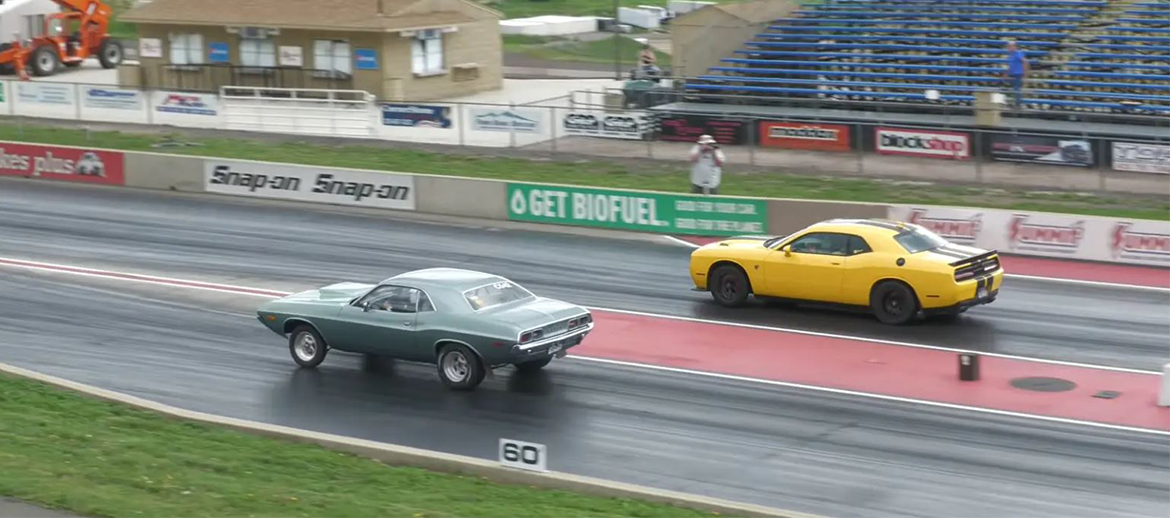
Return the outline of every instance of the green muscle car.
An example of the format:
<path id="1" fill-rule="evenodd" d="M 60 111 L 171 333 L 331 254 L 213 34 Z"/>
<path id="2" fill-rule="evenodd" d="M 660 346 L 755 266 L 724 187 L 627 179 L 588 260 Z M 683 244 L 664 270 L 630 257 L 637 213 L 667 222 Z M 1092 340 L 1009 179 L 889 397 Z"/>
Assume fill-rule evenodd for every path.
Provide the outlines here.
<path id="1" fill-rule="evenodd" d="M 409 361 L 435 364 L 441 381 L 450 388 L 465 390 L 478 386 L 488 370 L 511 364 L 524 371 L 541 369 L 555 357 L 563 357 L 567 349 L 579 344 L 594 327 L 591 313 L 580 306 L 534 295 L 523 287 L 500 276 L 465 269 L 433 268 L 404 273 L 376 284 L 340 283 L 294 294 L 265 303 L 257 311 L 260 322 L 279 335 L 287 336 L 291 355 L 299 366 L 313 368 L 322 362 L 329 349 L 384 356 Z"/>

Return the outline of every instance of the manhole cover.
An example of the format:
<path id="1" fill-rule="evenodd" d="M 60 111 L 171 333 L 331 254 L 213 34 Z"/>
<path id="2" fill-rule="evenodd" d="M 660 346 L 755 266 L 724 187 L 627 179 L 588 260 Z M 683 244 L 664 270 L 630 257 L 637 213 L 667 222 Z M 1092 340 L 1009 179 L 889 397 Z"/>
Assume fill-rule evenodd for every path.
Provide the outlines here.
<path id="1" fill-rule="evenodd" d="M 1058 378 L 1040 377 L 1030 377 L 1026 378 L 1016 378 L 1011 381 L 1011 385 L 1016 388 L 1026 390 L 1046 392 L 1058 392 L 1071 390 L 1075 388 L 1076 384 L 1070 381 Z"/>

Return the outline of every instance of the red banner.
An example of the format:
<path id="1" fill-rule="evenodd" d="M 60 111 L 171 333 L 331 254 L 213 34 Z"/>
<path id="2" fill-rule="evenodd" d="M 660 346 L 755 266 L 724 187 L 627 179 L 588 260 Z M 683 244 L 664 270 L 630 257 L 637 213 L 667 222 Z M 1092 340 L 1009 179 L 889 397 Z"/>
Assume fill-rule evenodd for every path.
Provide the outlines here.
<path id="1" fill-rule="evenodd" d="M 124 155 L 120 152 L 115 152 L 26 144 L 0 143 L 0 175 L 29 177 L 78 182 L 124 185 Z"/>
<path id="2" fill-rule="evenodd" d="M 762 121 L 759 126 L 760 146 L 793 149 L 816 150 L 829 151 L 850 151 L 850 128 L 844 125 L 798 122 L 776 122 Z"/>

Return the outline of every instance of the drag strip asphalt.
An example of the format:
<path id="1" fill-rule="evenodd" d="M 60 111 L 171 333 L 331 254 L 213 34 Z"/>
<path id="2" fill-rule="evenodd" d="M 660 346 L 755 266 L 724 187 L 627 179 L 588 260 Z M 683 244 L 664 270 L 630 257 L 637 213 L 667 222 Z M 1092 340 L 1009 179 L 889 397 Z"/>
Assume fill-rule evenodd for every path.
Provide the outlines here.
<path id="1" fill-rule="evenodd" d="M 638 241 L 510 228 L 491 222 L 437 223 L 385 214 L 372 216 L 304 204 L 278 203 L 256 204 L 239 198 L 185 195 L 4 179 L 0 183 L 0 256 L 12 258 L 286 290 L 348 280 L 374 282 L 411 269 L 438 266 L 467 267 L 505 275 L 542 294 L 590 306 L 807 331 L 1149 371 L 1158 371 L 1170 356 L 1170 292 L 1010 278 L 996 303 L 971 309 L 956 322 L 928 322 L 902 327 L 883 326 L 869 315 L 814 307 L 785 308 L 759 303 L 736 310 L 719 307 L 704 293 L 692 292 L 687 270 L 688 249 L 655 238 Z"/>
<path id="2" fill-rule="evenodd" d="M 317 370 L 298 369 L 289 356 L 285 340 L 260 326 L 253 314 L 259 298 L 220 292 L 28 270 L 2 269 L 0 277 L 0 361 L 187 409 L 491 459 L 501 436 L 547 444 L 550 469 L 838 517 L 919 516 L 1002 516 L 1135 517 L 1160 515 L 1170 502 L 1170 443 L 1162 436 L 987 415 L 724 379 L 716 379 L 570 359 L 554 362 L 545 372 L 526 377 L 503 368 L 473 393 L 444 390 L 430 366 L 375 361 L 333 351 Z"/>

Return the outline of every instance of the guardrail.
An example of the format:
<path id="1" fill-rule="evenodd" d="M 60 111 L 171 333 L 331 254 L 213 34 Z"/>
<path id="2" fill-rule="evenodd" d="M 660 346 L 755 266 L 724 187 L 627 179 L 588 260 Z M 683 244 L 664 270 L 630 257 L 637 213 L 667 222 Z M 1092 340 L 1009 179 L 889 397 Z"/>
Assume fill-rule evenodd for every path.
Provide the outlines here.
<path id="1" fill-rule="evenodd" d="M 337 168 L 219 158 L 0 142 L 0 175 L 267 199 L 555 225 L 680 236 L 731 236 L 745 234 L 787 234 L 815 222 L 832 218 L 888 218 L 919 223 L 951 240 L 1011 254 L 1153 266 L 1170 266 L 1170 222 L 991 209 L 730 196 L 717 196 L 551 184 L 537 184 L 462 177 Z"/>

